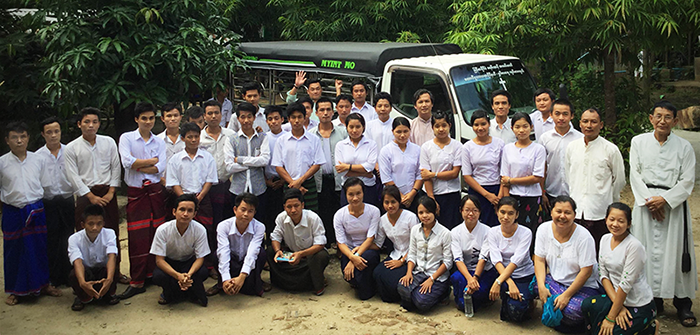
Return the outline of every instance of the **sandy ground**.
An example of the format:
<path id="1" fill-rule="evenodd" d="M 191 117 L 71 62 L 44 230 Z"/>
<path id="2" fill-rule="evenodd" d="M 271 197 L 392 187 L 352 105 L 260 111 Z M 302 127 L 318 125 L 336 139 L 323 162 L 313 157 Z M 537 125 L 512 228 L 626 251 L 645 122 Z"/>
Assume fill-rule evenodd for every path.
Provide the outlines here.
<path id="1" fill-rule="evenodd" d="M 81 312 L 70 311 L 73 296 L 70 288 L 62 287 L 63 297 L 56 298 L 43 296 L 11 307 L 0 302 L 0 335 L 19 334 L 202 334 L 206 333 L 279 334 L 488 334 L 539 334 L 556 332 L 540 324 L 538 317 L 518 325 L 499 321 L 499 301 L 482 311 L 473 318 L 466 318 L 455 306 L 452 300 L 425 314 L 402 313 L 397 304 L 384 303 L 377 297 L 364 302 L 357 299 L 352 289 L 342 280 L 338 259 L 334 257 L 326 272 L 329 285 L 324 296 L 317 297 L 310 293 L 290 293 L 275 289 L 261 297 L 235 296 L 211 296 L 207 309 L 190 303 L 161 306 L 156 303 L 161 288 L 150 286 L 145 294 L 136 296 L 115 306 L 89 305 Z M 684 328 L 678 324 L 671 301 L 667 300 L 665 304 L 666 311 L 660 318 L 662 334 L 700 334 L 700 328 Z M 695 242 L 696 258 L 700 260 L 700 193 L 696 191 L 690 198 Z M 628 186 L 623 193 L 623 202 L 632 203 L 632 195 Z M 128 273 L 128 258 L 124 257 L 121 267 L 123 273 Z M 693 312 L 700 318 L 700 307 L 696 298 Z M 127 237 L 125 223 L 121 223 L 121 236 Z M 127 241 L 122 238 L 121 247 L 126 256 Z M 127 286 L 119 284 L 118 293 L 122 292 Z M 263 279 L 269 280 L 269 272 L 263 272 Z M 215 282 L 209 278 L 205 285 L 209 287 Z M 537 317 L 542 312 L 538 304 Z M 699 146 L 698 136 L 693 144 Z M 5 284 L 0 276 L 0 286 Z"/>

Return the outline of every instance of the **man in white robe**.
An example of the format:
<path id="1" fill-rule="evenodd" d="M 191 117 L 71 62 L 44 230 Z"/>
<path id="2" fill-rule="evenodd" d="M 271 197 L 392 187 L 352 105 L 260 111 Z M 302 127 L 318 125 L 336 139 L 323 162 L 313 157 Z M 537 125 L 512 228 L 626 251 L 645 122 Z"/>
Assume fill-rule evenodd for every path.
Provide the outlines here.
<path id="1" fill-rule="evenodd" d="M 692 229 L 692 219 L 686 201 L 692 192 L 695 180 L 695 153 L 690 143 L 671 132 L 678 120 L 676 107 L 666 101 L 657 102 L 651 112 L 649 119 L 654 128 L 653 132 L 638 135 L 632 139 L 630 153 L 630 181 L 635 200 L 632 215 L 632 233 L 645 245 L 647 257 L 646 268 L 648 280 L 653 292 L 659 313 L 663 310 L 663 299 L 674 298 L 673 304 L 677 307 L 679 319 L 684 326 L 690 327 L 697 323 L 690 309 L 698 287 Z M 689 253 L 689 261 L 684 270 L 682 259 L 685 252 Z"/>

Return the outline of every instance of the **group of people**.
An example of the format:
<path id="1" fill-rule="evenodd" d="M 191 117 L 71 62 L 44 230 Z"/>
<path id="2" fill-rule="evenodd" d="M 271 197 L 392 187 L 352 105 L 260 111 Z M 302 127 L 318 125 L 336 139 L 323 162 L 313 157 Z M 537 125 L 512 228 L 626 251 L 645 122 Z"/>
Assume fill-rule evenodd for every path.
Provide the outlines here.
<path id="1" fill-rule="evenodd" d="M 162 287 L 160 305 L 187 299 L 206 307 L 207 297 L 218 293 L 260 295 L 272 287 L 261 279 L 262 269 L 269 269 L 272 286 L 323 295 L 327 282 L 323 273 L 329 262 L 328 248 L 337 247 L 342 275 L 364 301 L 378 293 L 384 302 L 398 302 L 407 310 L 426 311 L 453 293 L 458 308 L 464 308 L 464 295 L 469 295 L 476 311 L 501 298 L 501 319 L 518 322 L 531 316 L 535 296 L 543 301 L 545 311 L 564 315 L 548 324 L 560 331 L 579 330 L 586 322 L 593 333 L 655 333 L 655 315 L 671 297 L 683 326 L 695 326 L 691 305 L 698 285 L 687 201 L 694 185 L 695 154 L 689 143 L 670 132 L 677 121 L 676 108 L 665 100 L 656 104 L 648 117 L 655 131 L 634 137 L 630 153 L 630 180 L 635 198 L 633 210 L 618 201 L 625 182 L 624 160 L 617 146 L 598 135 L 603 125 L 600 112 L 593 107 L 581 113 L 580 132 L 573 128 L 574 106 L 545 88 L 534 92 L 535 112 L 510 115 L 511 95 L 503 89 L 492 92 L 493 120 L 484 109 L 473 112 L 469 121 L 477 137 L 463 144 L 449 136 L 454 116 L 433 109 L 433 93 L 422 88 L 413 95 L 417 118 L 391 117 L 393 98 L 386 92 L 377 93 L 373 107 L 367 100 L 368 86 L 360 81 L 351 83 L 352 96 L 341 94 L 342 82 L 336 80 L 337 98 L 322 97 L 321 83 L 300 72 L 287 96 L 288 106 L 260 106 L 261 85 L 247 82 L 240 91 L 244 100 L 234 108 L 224 93 L 184 112 L 176 102 L 161 106 L 161 119 L 167 129 L 158 135 L 152 133 L 157 109 L 150 103 L 137 103 L 133 113 L 138 129 L 122 134 L 118 142 L 99 134 L 100 111 L 92 107 L 81 110 L 76 124 L 83 134 L 65 146 L 60 142 L 62 123 L 53 117 L 41 122 L 46 145 L 34 153 L 27 151 L 28 130 L 23 123 L 8 123 L 4 138 L 12 151 L 0 157 L 0 194 L 4 242 L 6 304 L 13 305 L 26 295 L 61 295 L 56 285 L 69 284 L 77 295 L 71 309 L 80 311 L 92 300 L 106 300 L 110 305 L 144 292 L 147 279 Z M 123 180 L 129 197 L 126 208 L 130 277 L 119 272 L 119 220 L 115 192 Z M 210 276 L 219 282 L 205 291 L 203 282 Z M 297 100 L 297 91 L 306 84 L 308 96 Z M 469 186 L 468 195 L 461 197 L 461 179 Z M 130 285 L 117 296 L 116 282 Z"/>

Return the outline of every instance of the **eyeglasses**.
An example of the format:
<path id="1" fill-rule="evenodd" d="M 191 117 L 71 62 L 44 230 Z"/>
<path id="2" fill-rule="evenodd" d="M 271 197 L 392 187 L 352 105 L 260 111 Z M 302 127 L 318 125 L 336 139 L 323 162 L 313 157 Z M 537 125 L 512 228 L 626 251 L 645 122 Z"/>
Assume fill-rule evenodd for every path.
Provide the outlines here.
<path id="1" fill-rule="evenodd" d="M 674 117 L 670 115 L 666 115 L 657 114 L 653 115 L 654 120 L 658 122 L 662 120 L 666 121 L 667 122 L 671 122 L 674 118 Z"/>
<path id="2" fill-rule="evenodd" d="M 470 213 L 477 213 L 480 211 L 477 209 L 464 209 L 463 212 Z"/>

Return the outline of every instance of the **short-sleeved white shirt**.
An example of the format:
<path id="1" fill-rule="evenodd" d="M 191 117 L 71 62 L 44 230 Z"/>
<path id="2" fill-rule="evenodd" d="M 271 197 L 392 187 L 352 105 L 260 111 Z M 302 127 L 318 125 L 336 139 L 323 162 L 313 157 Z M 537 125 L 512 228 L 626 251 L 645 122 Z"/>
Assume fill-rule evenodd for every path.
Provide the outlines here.
<path id="1" fill-rule="evenodd" d="M 103 228 L 92 243 L 84 229 L 81 230 L 71 235 L 68 241 L 68 253 L 69 259 L 72 265 L 77 259 L 81 259 L 85 267 L 106 267 L 108 260 L 108 254 L 118 254 L 116 235 L 113 229 Z"/>
<path id="2" fill-rule="evenodd" d="M 380 219 L 376 237 L 374 243 L 381 248 L 386 238 L 392 241 L 393 246 L 393 250 L 389 255 L 392 260 L 397 260 L 407 254 L 409 248 L 410 238 L 410 231 L 413 226 L 420 224 L 420 222 L 415 214 L 407 210 L 402 210 L 401 214 L 393 226 L 389 220 L 388 214 L 384 214 Z"/>
<path id="3" fill-rule="evenodd" d="M 541 224 L 537 230 L 535 244 L 535 255 L 545 259 L 551 275 L 556 282 L 569 286 L 573 283 L 581 269 L 589 266 L 593 266 L 593 272 L 583 286 L 593 288 L 598 288 L 598 272 L 594 239 L 588 230 L 577 224 L 573 233 L 567 242 L 561 243 L 555 239 L 553 232 L 552 221 Z"/>
<path id="4" fill-rule="evenodd" d="M 450 171 L 456 166 L 462 166 L 462 160 L 461 156 L 462 150 L 462 145 L 457 141 L 450 139 L 450 143 L 441 148 L 432 140 L 424 143 L 421 148 L 420 159 L 420 169 L 425 169 L 436 173 Z M 450 180 L 442 180 L 437 178 L 433 178 L 433 194 L 440 195 L 461 191 L 460 175 Z"/>
<path id="5" fill-rule="evenodd" d="M 286 132 L 276 140 L 275 148 L 272 154 L 271 166 L 276 167 L 283 167 L 293 180 L 299 179 L 314 165 L 323 165 L 325 161 L 320 139 L 306 130 L 301 137 L 297 138 L 290 132 Z"/>
<path id="6" fill-rule="evenodd" d="M 410 192 L 416 180 L 421 179 L 419 166 L 420 158 L 420 147 L 414 143 L 408 142 L 405 151 L 402 151 L 396 142 L 392 141 L 381 150 L 378 161 L 382 183 L 394 182 L 402 194 Z"/>
<path id="7" fill-rule="evenodd" d="M 486 259 L 487 263 L 485 264 L 484 271 L 488 271 L 494 266 L 488 261 L 489 249 L 487 235 L 490 227 L 480 222 L 475 225 L 474 229 L 470 232 L 464 222 L 451 229 L 452 244 L 451 245 L 453 256 L 455 262 L 463 262 L 470 271 L 475 271 L 479 260 Z"/>
<path id="8" fill-rule="evenodd" d="M 516 232 L 509 238 L 505 238 L 502 233 L 500 226 L 496 226 L 489 229 L 487 236 L 489 247 L 489 257 L 494 267 L 499 261 L 505 268 L 511 263 L 518 265 L 511 276 L 513 278 L 522 278 L 534 274 L 534 265 L 530 255 L 530 248 L 532 237 L 532 233 L 529 228 L 518 225 Z"/>
<path id="9" fill-rule="evenodd" d="M 284 211 L 279 214 L 275 221 L 276 225 L 271 235 L 271 240 L 283 243 L 293 252 L 301 251 L 309 248 L 314 245 L 325 245 L 327 242 L 325 235 L 325 229 L 322 221 L 318 215 L 312 211 L 304 209 L 302 213 L 302 217 L 299 223 L 295 225 L 289 215 Z"/>
<path id="10" fill-rule="evenodd" d="M 533 142 L 525 148 L 517 148 L 514 143 L 506 144 L 503 149 L 501 164 L 501 175 L 515 178 L 531 176 L 544 177 L 546 161 L 546 149 L 540 144 Z M 510 190 L 510 195 L 527 196 L 542 196 L 542 191 L 539 183 L 528 185 L 511 185 Z"/>
<path id="11" fill-rule="evenodd" d="M 505 144 L 502 139 L 495 137 L 491 137 L 491 143 L 484 145 L 479 145 L 472 141 L 468 141 L 463 145 L 462 162 L 462 175 L 471 175 L 479 185 L 486 186 L 500 185 L 500 172 L 502 152 Z"/>
<path id="12" fill-rule="evenodd" d="M 349 205 L 344 206 L 335 213 L 333 221 L 336 237 L 337 244 L 346 244 L 351 249 L 359 246 L 368 238 L 376 236 L 377 231 L 380 219 L 380 212 L 378 208 L 372 205 L 364 203 L 364 213 L 357 218 L 349 213 Z"/>
<path id="13" fill-rule="evenodd" d="M 186 261 L 193 257 L 197 258 L 202 258 L 211 253 L 208 243 L 206 230 L 203 225 L 193 220 L 190 222 L 188 227 L 182 235 L 178 232 L 176 220 L 172 220 L 163 224 L 157 228 L 150 251 L 153 255 L 166 257 L 176 261 Z"/>
<path id="14" fill-rule="evenodd" d="M 181 187 L 184 193 L 199 193 L 202 189 L 205 183 L 209 182 L 213 184 L 218 184 L 218 178 L 216 168 L 216 163 L 212 155 L 208 152 L 199 148 L 193 160 L 189 155 L 185 149 L 173 155 L 168 163 L 168 167 L 169 173 L 166 174 L 166 186 L 171 187 L 177 185 Z"/>
<path id="15" fill-rule="evenodd" d="M 374 171 L 378 157 L 377 143 L 364 134 L 356 148 L 349 137 L 342 140 L 336 144 L 335 151 L 335 165 L 342 163 L 346 164 L 361 165 L 368 172 Z M 375 177 L 359 177 L 366 186 L 374 186 L 376 182 Z M 348 178 L 347 175 L 348 171 L 339 173 L 342 177 L 343 185 Z"/>
<path id="16" fill-rule="evenodd" d="M 393 117 L 390 117 L 386 122 L 382 122 L 379 118 L 375 119 L 368 122 L 366 127 L 365 134 L 367 136 L 376 142 L 379 151 L 386 145 L 393 141 L 394 137 L 392 130 Z"/>

